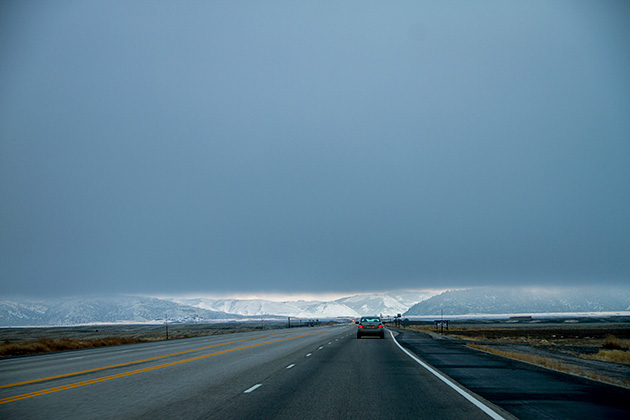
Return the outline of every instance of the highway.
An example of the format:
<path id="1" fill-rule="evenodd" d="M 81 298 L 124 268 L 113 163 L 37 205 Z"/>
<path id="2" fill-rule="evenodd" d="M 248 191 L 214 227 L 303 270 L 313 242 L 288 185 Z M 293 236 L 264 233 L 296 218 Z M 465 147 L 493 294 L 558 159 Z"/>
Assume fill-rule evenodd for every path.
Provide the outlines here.
<path id="1" fill-rule="evenodd" d="M 356 339 L 354 327 L 334 327 L 261 331 L 86 350 L 27 357 L 0 361 L 0 418 L 61 419 L 204 418 L 229 419 L 268 418 L 272 419 L 375 418 L 488 419 L 482 411 L 420 366 L 395 346 L 391 336 L 384 340 L 374 338 Z"/>
<path id="2" fill-rule="evenodd" d="M 173 418 L 200 419 L 464 419 L 515 418 L 498 406 L 471 393 L 429 366 L 423 367 L 411 351 L 409 355 L 402 349 L 425 338 L 395 332 L 407 342 L 402 348 L 389 333 L 385 340 L 377 338 L 356 339 L 355 326 L 271 330 L 128 345 L 0 360 L 0 418 L 57 419 L 169 419 Z M 618 408 L 610 413 L 625 413 Z M 501 378 L 485 379 L 491 382 Z"/>

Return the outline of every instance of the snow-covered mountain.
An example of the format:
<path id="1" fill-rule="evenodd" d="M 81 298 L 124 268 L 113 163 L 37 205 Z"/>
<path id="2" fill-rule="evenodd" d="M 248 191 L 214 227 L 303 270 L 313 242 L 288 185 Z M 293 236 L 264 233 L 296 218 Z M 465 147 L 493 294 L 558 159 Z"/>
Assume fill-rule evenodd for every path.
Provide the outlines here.
<path id="1" fill-rule="evenodd" d="M 70 325 L 94 323 L 137 322 L 162 322 L 167 315 L 172 322 L 194 322 L 206 319 L 233 318 L 238 317 L 221 312 L 179 304 L 174 302 L 156 298 L 135 296 L 112 296 L 110 297 L 80 297 L 34 301 L 0 301 L 0 326 L 19 326 Z"/>
<path id="2" fill-rule="evenodd" d="M 311 301 L 285 301 L 279 302 L 261 299 L 223 299 L 201 298 L 195 298 L 193 299 L 174 299 L 174 301 L 183 304 L 213 310 L 219 310 L 234 314 L 245 316 L 271 316 L 294 317 L 308 318 L 348 316 L 353 317 L 358 316 L 355 311 L 344 305 L 333 302 Z"/>
<path id="3" fill-rule="evenodd" d="M 277 301 L 258 299 L 173 298 L 169 299 L 135 296 L 88 297 L 42 300 L 10 300 L 0 301 L 0 326 L 70 325 L 94 323 L 140 322 L 162 322 L 167 314 L 170 321 L 178 322 L 194 322 L 213 319 L 236 319 L 246 317 L 273 316 L 317 319 L 339 317 L 357 317 L 368 314 L 391 316 L 401 313 L 407 316 L 439 315 L 442 309 L 446 315 L 529 313 L 630 311 L 630 289 L 597 287 L 581 288 L 558 288 L 552 289 L 483 287 L 463 290 L 455 290 L 442 293 L 415 291 L 397 291 L 382 293 L 360 294 L 329 301 Z"/>
<path id="4" fill-rule="evenodd" d="M 443 310 L 444 315 L 489 314 L 511 314 L 577 312 L 595 312 L 630 311 L 630 288 L 611 287 L 551 288 L 546 289 L 521 287 L 522 288 L 506 287 L 482 287 L 470 289 L 447 291 L 412 306 L 404 315 L 409 316 L 438 315 Z"/>
<path id="5" fill-rule="evenodd" d="M 171 299 L 175 302 L 182 304 L 215 311 L 220 311 L 232 314 L 237 314 L 245 316 L 278 315 L 276 316 L 295 316 L 303 311 L 310 306 L 321 302 L 304 301 L 288 302 L 279 302 L 261 299 L 234 299 L 188 298 L 182 299 Z"/>
<path id="6" fill-rule="evenodd" d="M 270 316 L 305 318 L 356 317 L 367 314 L 393 315 L 403 312 L 415 303 L 434 295 L 428 292 L 397 291 L 393 292 L 351 296 L 331 301 L 307 301 L 303 300 L 279 302 L 259 299 L 211 299 L 205 298 L 183 299 L 165 299 L 136 296 L 84 297 L 42 300 L 8 300 L 0 301 L 0 326 L 24 326 L 71 325 L 95 323 L 141 322 L 163 322 L 166 316 L 172 322 L 194 322 L 213 319 L 236 319 L 245 317 Z"/>
<path id="7" fill-rule="evenodd" d="M 399 291 L 385 293 L 363 294 L 342 298 L 335 301 L 348 307 L 354 311 L 358 316 L 370 314 L 377 315 L 389 315 L 394 316 L 400 313 L 402 314 L 415 304 L 437 294 L 434 292 L 421 292 Z"/>
<path id="8" fill-rule="evenodd" d="M 279 302 L 260 299 L 221 299 L 201 298 L 173 299 L 174 302 L 206 309 L 248 316 L 256 316 L 271 315 L 307 318 L 346 317 L 357 317 L 367 314 L 395 315 L 404 312 L 414 304 L 435 295 L 435 292 L 413 291 L 395 291 L 383 293 L 361 294 L 342 298 L 332 301 L 285 301 Z"/>

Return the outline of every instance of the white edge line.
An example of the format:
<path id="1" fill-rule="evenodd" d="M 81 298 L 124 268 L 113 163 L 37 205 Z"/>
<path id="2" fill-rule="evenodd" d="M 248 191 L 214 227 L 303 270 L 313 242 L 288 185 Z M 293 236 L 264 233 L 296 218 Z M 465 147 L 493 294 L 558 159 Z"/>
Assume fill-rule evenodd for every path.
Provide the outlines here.
<path id="1" fill-rule="evenodd" d="M 245 393 L 250 393 L 257 389 L 258 388 L 262 386 L 262 384 L 257 384 L 242 392 Z"/>
<path id="2" fill-rule="evenodd" d="M 506 420 L 506 419 L 487 406 L 447 378 L 430 366 L 416 357 L 398 343 L 390 329 L 389 331 L 394 342 L 402 351 L 428 371 L 453 389 L 484 412 L 494 420 Z"/>

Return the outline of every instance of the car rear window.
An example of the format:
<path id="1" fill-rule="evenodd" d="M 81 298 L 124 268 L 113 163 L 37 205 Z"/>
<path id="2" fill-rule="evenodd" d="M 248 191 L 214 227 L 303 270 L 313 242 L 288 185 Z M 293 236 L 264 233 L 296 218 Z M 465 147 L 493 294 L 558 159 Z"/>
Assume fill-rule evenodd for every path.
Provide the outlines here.
<path id="1" fill-rule="evenodd" d="M 380 319 L 378 318 L 363 318 L 362 317 L 361 322 L 380 322 Z"/>

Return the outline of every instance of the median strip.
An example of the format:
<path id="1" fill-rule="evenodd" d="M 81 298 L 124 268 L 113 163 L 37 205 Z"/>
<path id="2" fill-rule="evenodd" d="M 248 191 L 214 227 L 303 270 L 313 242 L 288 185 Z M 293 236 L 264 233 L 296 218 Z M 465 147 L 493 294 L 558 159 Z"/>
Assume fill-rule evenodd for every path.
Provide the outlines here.
<path id="1" fill-rule="evenodd" d="M 324 333 L 324 331 L 273 340 L 249 345 L 232 349 L 224 350 L 208 354 L 154 366 L 144 368 L 107 376 L 51 388 L 6 398 L 0 399 L 0 404 L 3 404 L 61 391 L 80 387 L 101 382 L 156 370 L 164 368 L 178 365 L 236 351 L 257 347 L 262 345 L 275 343 Z M 240 342 L 245 340 L 236 340 Z"/>

